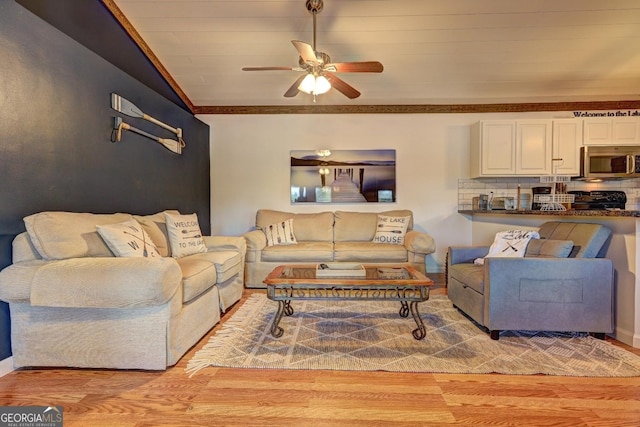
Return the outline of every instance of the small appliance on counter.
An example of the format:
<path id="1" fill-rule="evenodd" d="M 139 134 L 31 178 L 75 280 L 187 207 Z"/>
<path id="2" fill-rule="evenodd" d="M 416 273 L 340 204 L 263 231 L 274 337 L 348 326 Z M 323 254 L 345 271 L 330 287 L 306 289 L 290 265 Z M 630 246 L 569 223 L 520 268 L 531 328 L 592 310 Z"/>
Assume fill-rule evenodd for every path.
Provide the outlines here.
<path id="1" fill-rule="evenodd" d="M 516 201 L 514 197 L 494 197 L 492 204 L 492 210 L 515 210 L 516 206 Z"/>
<path id="2" fill-rule="evenodd" d="M 572 205 L 572 208 L 578 210 L 624 210 L 626 205 L 627 199 L 625 191 L 603 190 L 599 190 L 597 191 L 568 191 L 569 194 L 575 194 L 575 200 Z"/>

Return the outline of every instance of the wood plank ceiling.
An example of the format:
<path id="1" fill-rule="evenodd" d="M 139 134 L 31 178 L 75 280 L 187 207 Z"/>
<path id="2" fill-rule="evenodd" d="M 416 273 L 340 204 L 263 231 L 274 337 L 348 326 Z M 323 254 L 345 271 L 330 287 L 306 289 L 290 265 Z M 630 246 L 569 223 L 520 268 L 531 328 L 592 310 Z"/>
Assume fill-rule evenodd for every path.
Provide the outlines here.
<path id="1" fill-rule="evenodd" d="M 313 18 L 301 0 L 101 0 L 116 16 L 119 11 L 129 30 L 137 33 L 196 113 L 239 112 L 257 107 L 262 111 L 334 112 L 339 111 L 369 112 L 372 106 L 391 106 L 399 112 L 422 111 L 427 104 L 432 112 L 477 111 L 574 110 L 578 107 L 592 107 L 596 109 L 640 107 L 640 4 L 637 0 L 542 0 L 530 1 L 492 0 L 325 0 L 324 8 L 317 16 L 317 50 L 328 53 L 334 61 L 381 61 L 385 68 L 382 74 L 364 73 L 339 74 L 342 78 L 363 93 L 358 99 L 350 100 L 335 90 L 319 96 L 315 105 L 311 96 L 301 93 L 294 98 L 284 98 L 283 94 L 300 74 L 293 71 L 244 72 L 241 68 L 247 66 L 296 66 L 299 58 L 290 40 L 313 41 Z"/>

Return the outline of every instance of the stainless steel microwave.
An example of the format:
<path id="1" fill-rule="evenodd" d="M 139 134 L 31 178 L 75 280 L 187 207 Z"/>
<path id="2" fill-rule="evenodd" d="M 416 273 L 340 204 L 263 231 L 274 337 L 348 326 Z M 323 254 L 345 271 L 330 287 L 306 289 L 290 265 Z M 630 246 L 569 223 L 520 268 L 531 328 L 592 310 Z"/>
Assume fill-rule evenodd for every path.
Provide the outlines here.
<path id="1" fill-rule="evenodd" d="M 581 174 L 580 178 L 585 180 L 596 179 L 627 179 L 640 177 L 640 147 L 636 146 L 587 146 L 581 148 Z"/>

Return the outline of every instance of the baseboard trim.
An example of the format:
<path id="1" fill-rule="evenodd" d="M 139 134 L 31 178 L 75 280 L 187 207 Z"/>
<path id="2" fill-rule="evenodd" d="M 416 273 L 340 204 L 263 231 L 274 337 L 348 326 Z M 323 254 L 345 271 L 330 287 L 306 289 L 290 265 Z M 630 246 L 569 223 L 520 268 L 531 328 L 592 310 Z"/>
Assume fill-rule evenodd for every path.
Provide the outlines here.
<path id="1" fill-rule="evenodd" d="M 640 348 L 640 335 L 635 334 L 631 331 L 617 327 L 619 328 L 615 328 L 614 334 L 612 334 L 615 339 L 623 343 L 631 346 L 635 348 Z"/>
<path id="2" fill-rule="evenodd" d="M 10 373 L 14 371 L 13 361 L 13 357 L 9 357 L 0 361 L 0 377 L 1 377 Z"/>

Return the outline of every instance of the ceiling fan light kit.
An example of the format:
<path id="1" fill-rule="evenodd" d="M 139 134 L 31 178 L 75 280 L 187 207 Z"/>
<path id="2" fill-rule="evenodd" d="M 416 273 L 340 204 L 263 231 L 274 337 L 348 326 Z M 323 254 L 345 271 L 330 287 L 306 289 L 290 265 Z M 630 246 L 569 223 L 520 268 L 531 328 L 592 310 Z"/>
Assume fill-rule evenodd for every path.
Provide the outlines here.
<path id="1" fill-rule="evenodd" d="M 325 53 L 316 50 L 316 14 L 322 10 L 324 4 L 323 0 L 306 0 L 306 8 L 313 16 L 313 45 L 293 39 L 292 43 L 299 53 L 299 67 L 270 66 L 266 67 L 244 67 L 242 71 L 271 71 L 275 70 L 296 71 L 301 71 L 307 74 L 299 77 L 285 93 L 284 97 L 293 97 L 302 92 L 313 95 L 314 103 L 316 95 L 324 94 L 333 88 L 349 98 L 354 99 L 360 96 L 360 92 L 338 77 L 335 73 L 366 72 L 380 73 L 384 70 L 382 64 L 376 61 L 332 63 L 330 57 Z"/>
<path id="2" fill-rule="evenodd" d="M 317 95 L 323 94 L 327 92 L 331 89 L 331 85 L 327 78 L 322 75 L 318 76 L 311 74 L 307 74 L 302 81 L 298 87 L 298 90 L 308 94 Z"/>

